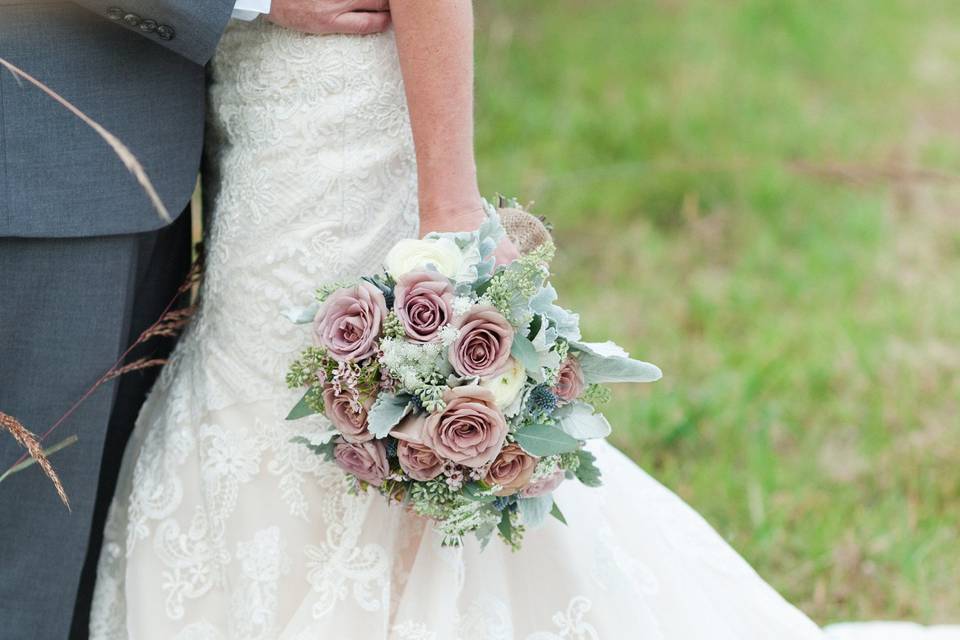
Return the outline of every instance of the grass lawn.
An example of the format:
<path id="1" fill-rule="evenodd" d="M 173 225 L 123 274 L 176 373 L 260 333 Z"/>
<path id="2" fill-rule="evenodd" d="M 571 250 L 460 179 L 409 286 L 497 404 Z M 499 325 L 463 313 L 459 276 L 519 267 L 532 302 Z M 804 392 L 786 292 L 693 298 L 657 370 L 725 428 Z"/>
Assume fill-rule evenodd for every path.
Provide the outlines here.
<path id="1" fill-rule="evenodd" d="M 960 620 L 960 5 L 950 0 L 597 0 L 482 0 L 479 4 L 478 135 L 483 186 L 531 200 L 555 223 L 561 254 L 555 265 L 564 302 L 582 311 L 588 335 L 615 338 L 635 355 L 662 365 L 666 378 L 650 387 L 618 390 L 609 412 L 619 445 L 650 472 L 698 509 L 772 584 L 819 622 L 889 617 L 934 621 Z"/>

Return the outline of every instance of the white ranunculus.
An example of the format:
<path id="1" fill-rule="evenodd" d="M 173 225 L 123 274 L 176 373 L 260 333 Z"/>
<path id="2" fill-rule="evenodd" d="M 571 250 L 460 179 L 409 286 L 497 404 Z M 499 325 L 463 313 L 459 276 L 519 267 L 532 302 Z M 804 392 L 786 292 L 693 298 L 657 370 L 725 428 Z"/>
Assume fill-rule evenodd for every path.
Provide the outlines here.
<path id="1" fill-rule="evenodd" d="M 416 270 L 424 269 L 430 266 L 449 278 L 454 278 L 460 271 L 464 258 L 462 252 L 454 241 L 448 238 L 425 238 L 423 239 L 404 239 L 400 241 L 390 250 L 385 259 L 385 266 L 388 273 L 395 279 L 406 273 Z"/>
<path id="2" fill-rule="evenodd" d="M 480 380 L 480 385 L 493 393 L 495 402 L 498 408 L 505 409 L 513 404 L 523 389 L 527 379 L 525 368 L 517 359 L 511 357 L 508 362 L 507 369 L 500 375 Z"/>

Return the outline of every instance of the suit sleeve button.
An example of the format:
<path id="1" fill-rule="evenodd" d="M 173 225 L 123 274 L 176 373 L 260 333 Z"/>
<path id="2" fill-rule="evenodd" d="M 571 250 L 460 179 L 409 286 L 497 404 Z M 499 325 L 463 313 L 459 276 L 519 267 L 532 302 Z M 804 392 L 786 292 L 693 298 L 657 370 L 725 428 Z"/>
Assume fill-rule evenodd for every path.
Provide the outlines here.
<path id="1" fill-rule="evenodd" d="M 158 37 L 162 40 L 167 41 L 172 41 L 175 37 L 175 30 L 171 27 L 167 25 L 158 25 L 156 28 L 156 33 Z"/>
<path id="2" fill-rule="evenodd" d="M 147 19 L 142 21 L 139 25 L 139 29 L 143 32 L 148 33 L 152 33 L 157 31 L 159 25 L 155 20 Z"/>
<path id="3" fill-rule="evenodd" d="M 137 15 L 132 13 L 127 13 L 123 18 L 124 23 L 131 27 L 138 27 L 142 21 L 141 17 Z"/>
<path id="4" fill-rule="evenodd" d="M 107 10 L 106 15 L 110 20 L 118 22 L 124 19 L 126 13 L 122 8 L 112 7 Z"/>

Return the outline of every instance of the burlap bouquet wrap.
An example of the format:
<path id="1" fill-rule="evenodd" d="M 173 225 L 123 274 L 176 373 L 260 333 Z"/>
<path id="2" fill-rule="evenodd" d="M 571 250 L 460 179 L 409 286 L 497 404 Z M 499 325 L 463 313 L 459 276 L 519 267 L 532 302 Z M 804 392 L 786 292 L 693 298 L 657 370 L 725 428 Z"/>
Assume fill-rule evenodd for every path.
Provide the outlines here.
<path id="1" fill-rule="evenodd" d="M 543 222 L 537 217 L 524 210 L 516 208 L 500 208 L 498 212 L 503 226 L 507 234 L 521 254 L 526 254 L 552 239 L 549 231 Z"/>

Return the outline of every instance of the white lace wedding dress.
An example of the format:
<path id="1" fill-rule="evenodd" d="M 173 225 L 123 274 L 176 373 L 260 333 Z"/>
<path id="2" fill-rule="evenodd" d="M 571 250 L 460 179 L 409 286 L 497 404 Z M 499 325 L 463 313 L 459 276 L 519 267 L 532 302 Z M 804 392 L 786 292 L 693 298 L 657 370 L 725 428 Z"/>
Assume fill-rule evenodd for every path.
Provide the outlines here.
<path id="1" fill-rule="evenodd" d="M 528 534 L 523 551 L 514 554 L 496 540 L 483 553 L 471 540 L 462 549 L 444 548 L 424 523 L 375 496 L 350 496 L 340 471 L 289 440 L 306 429 L 325 428 L 320 417 L 291 423 L 283 419 L 299 396 L 284 387 L 285 369 L 308 340 L 306 329 L 283 318 L 279 311 L 305 303 L 317 283 L 373 271 L 394 241 L 417 233 L 415 165 L 401 79 L 392 34 L 370 37 L 307 37 L 259 23 L 232 25 L 212 66 L 211 131 L 219 189 L 211 217 L 202 307 L 145 406 L 126 455 L 100 561 L 91 630 L 93 639 L 222 640 L 439 640 L 816 639 L 822 632 L 772 590 L 698 515 L 610 446 L 595 447 L 607 484 L 597 491 L 568 482 L 557 496 L 570 526 L 552 522 Z"/>

